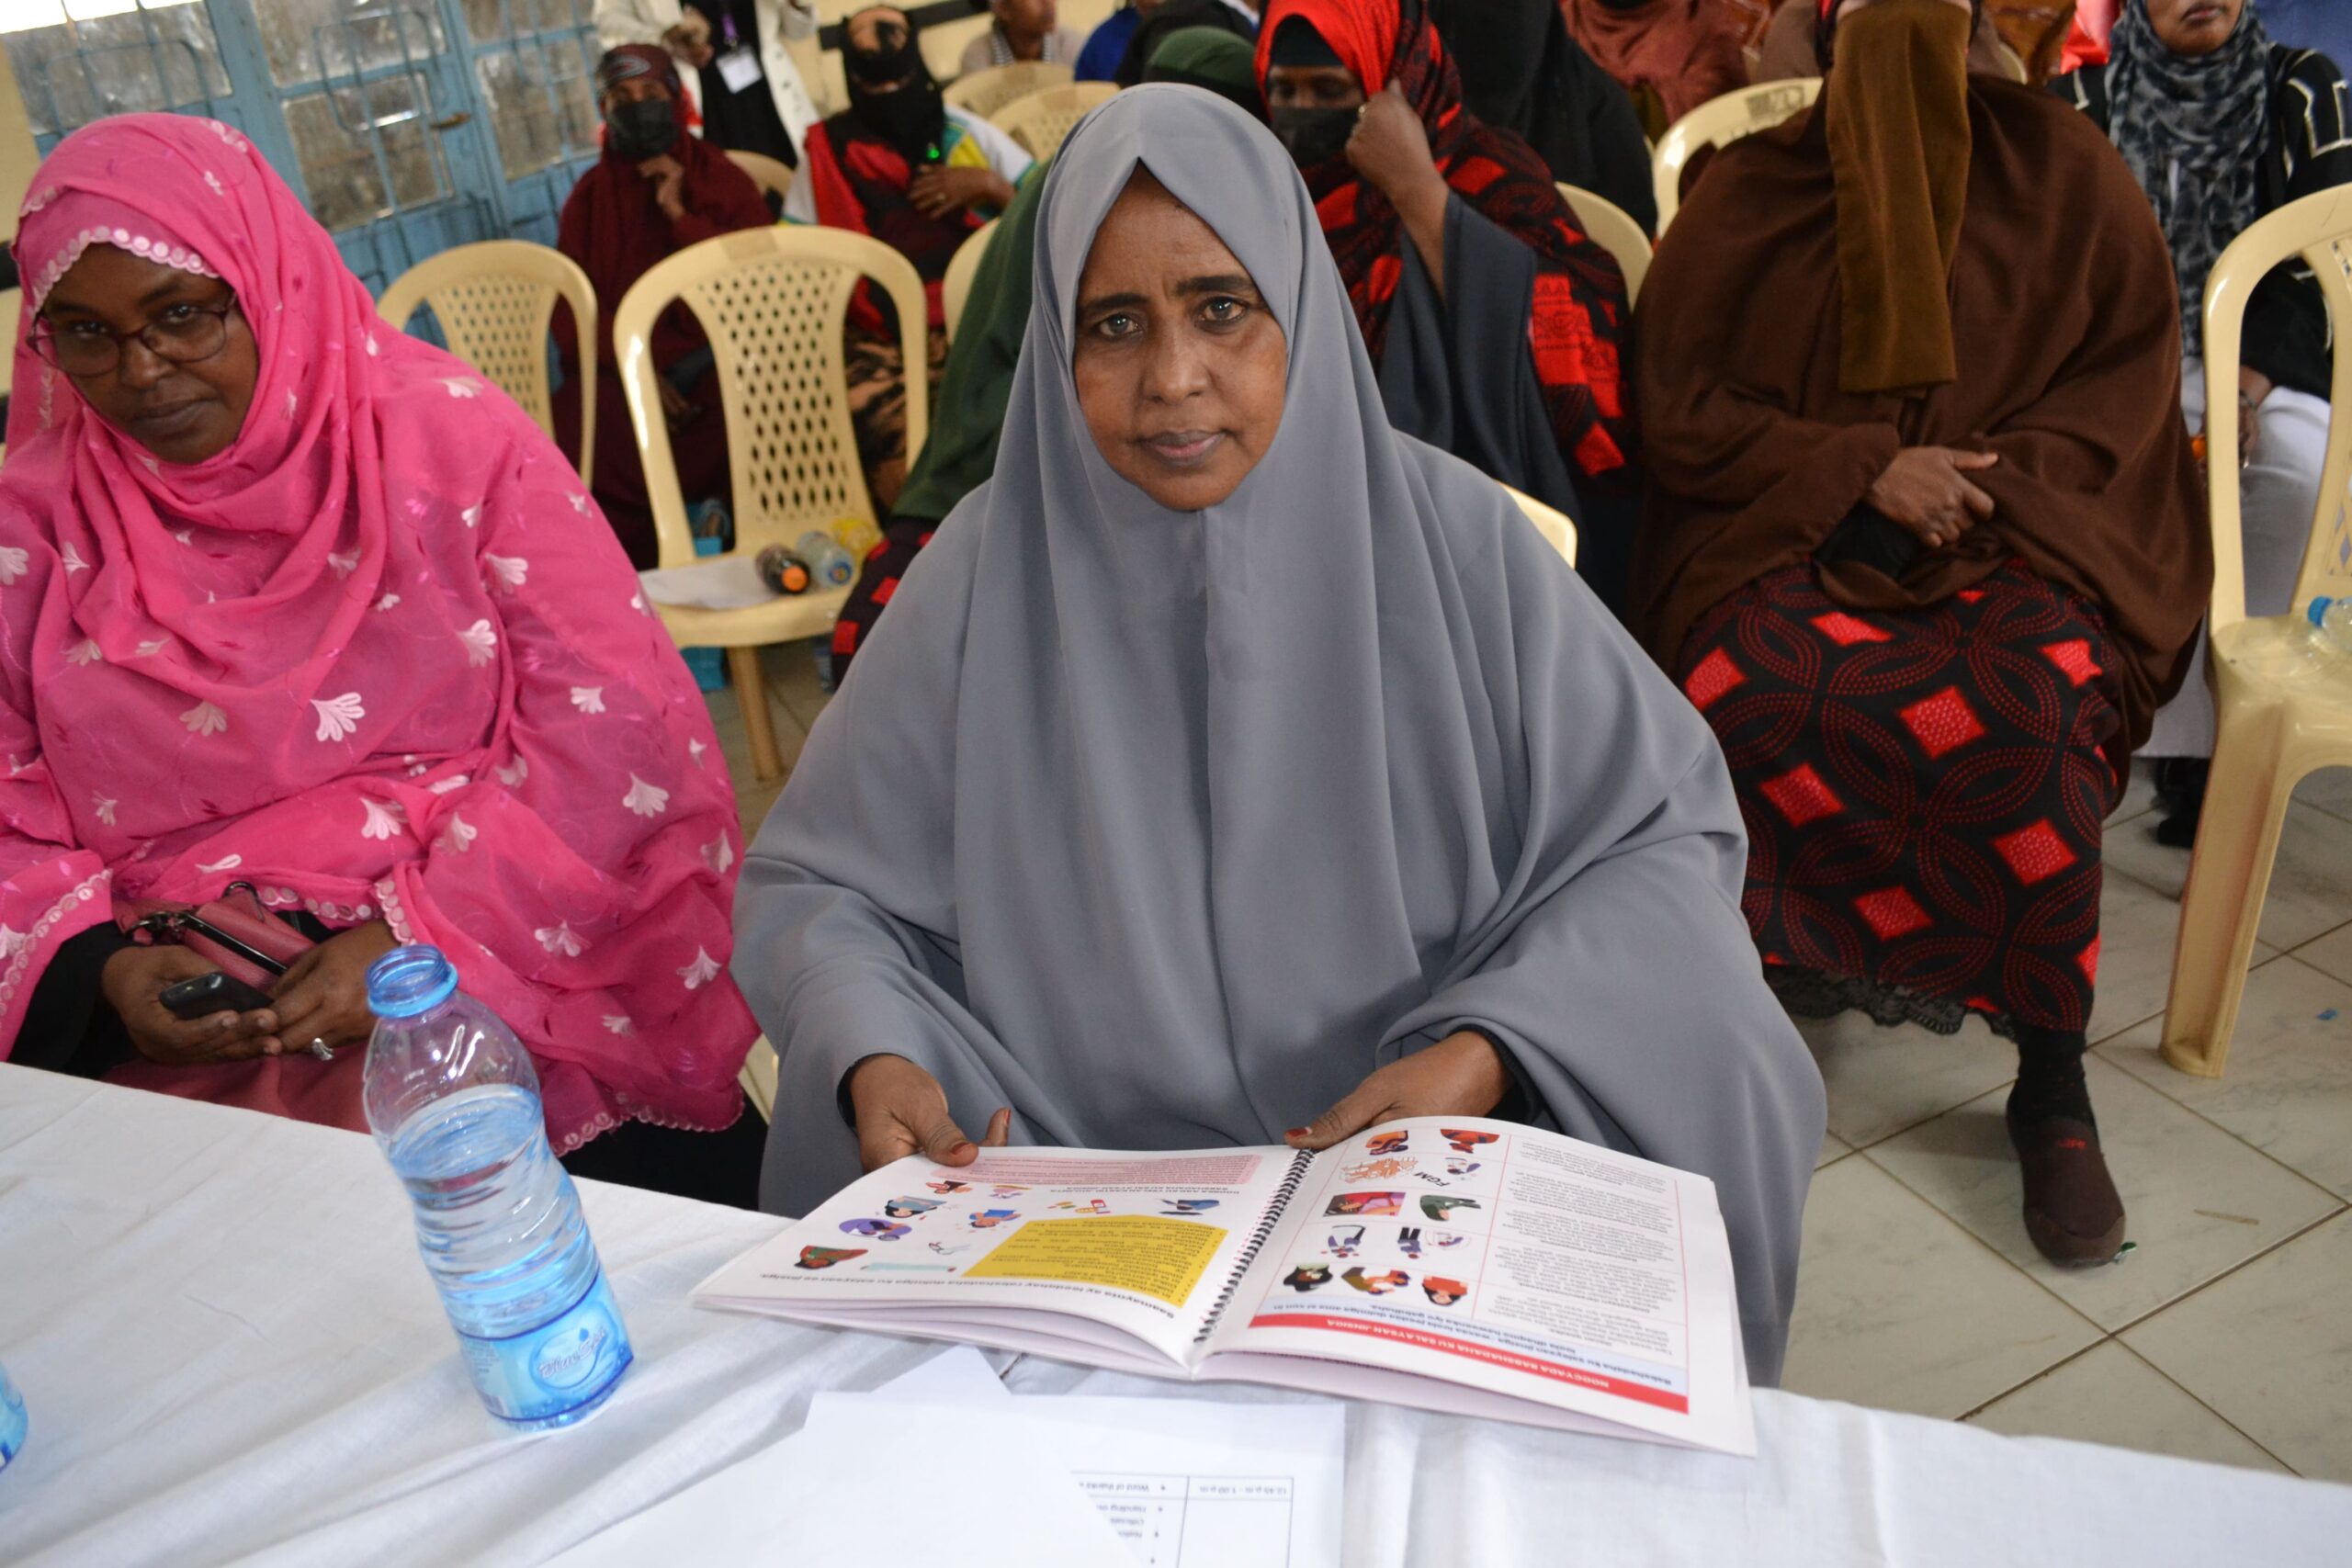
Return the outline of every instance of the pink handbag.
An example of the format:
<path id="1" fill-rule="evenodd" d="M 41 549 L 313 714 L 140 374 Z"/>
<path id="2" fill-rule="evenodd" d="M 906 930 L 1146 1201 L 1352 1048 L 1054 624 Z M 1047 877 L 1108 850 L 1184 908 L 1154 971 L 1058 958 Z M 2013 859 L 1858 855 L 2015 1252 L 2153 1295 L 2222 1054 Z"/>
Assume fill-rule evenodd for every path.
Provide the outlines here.
<path id="1" fill-rule="evenodd" d="M 346 1050 L 328 1060 L 304 1054 L 199 1066 L 166 1066 L 141 1060 L 115 1069 L 106 1077 L 117 1084 L 350 1129 L 366 1130 L 361 1078 L 365 1051 Z M 219 898 L 199 907 L 148 902 L 128 906 L 127 931 L 142 945 L 173 941 L 187 947 L 230 976 L 266 992 L 296 960 L 316 945 L 293 927 L 268 915 L 251 884 L 234 883 Z"/>

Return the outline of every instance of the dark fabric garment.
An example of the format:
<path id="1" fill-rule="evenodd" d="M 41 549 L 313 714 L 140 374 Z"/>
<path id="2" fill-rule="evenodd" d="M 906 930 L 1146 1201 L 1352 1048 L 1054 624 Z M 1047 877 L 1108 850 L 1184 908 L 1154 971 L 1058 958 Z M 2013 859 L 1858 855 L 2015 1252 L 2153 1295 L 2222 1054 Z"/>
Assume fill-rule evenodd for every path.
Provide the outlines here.
<path id="1" fill-rule="evenodd" d="M 1945 445 L 1996 453 L 2001 462 L 1970 477 L 1996 502 L 1996 513 L 1945 549 L 1926 550 L 1899 580 L 1854 563 L 1822 568 L 1827 593 L 1848 609 L 1932 611 L 2014 558 L 2098 606 L 2115 655 L 2111 669 L 2131 745 L 2145 739 L 2156 707 L 2186 676 L 2212 570 L 2199 479 L 2180 414 L 2177 322 L 2170 264 L 2146 200 L 2097 129 L 2041 91 L 1972 76 L 1970 181 L 1950 294 L 1960 378 L 1916 399 L 1841 391 L 1834 184 L 1820 116 L 1814 114 L 1719 149 L 1664 238 L 1644 291 L 1638 381 L 1652 490 L 1634 574 L 1634 626 L 1662 663 L 1679 670 L 1688 631 L 1707 610 L 1759 578 L 1814 557 L 1903 446 Z"/>
<path id="2" fill-rule="evenodd" d="M 1620 346 L 1631 325 L 1623 281 L 1614 259 L 1585 235 L 1541 160 L 1518 137 L 1485 125 L 1464 108 L 1453 61 L 1427 17 L 1424 0 L 1272 0 L 1261 24 L 1271 29 L 1295 15 L 1312 23 L 1362 83 L 1394 83 L 1422 118 L 1438 167 L 1457 197 L 1531 249 L 1539 260 L 1526 338 L 1562 456 L 1578 476 L 1603 476 L 1627 466 L 1634 433 L 1622 378 Z M 1380 363 L 1408 239 L 1400 215 L 1385 196 L 1348 170 L 1329 188 L 1316 189 L 1317 211 L 1374 362 Z M 1258 70 L 1263 81 L 1271 32 L 1261 35 Z M 1454 288 L 1476 289 L 1478 278 L 1453 279 Z"/>
<path id="3" fill-rule="evenodd" d="M 1813 565 L 1783 567 L 1739 591 L 1700 619 L 1687 644 L 1678 677 L 1721 741 L 1737 791 L 1750 846 L 1744 909 L 1776 990 L 1792 1011 L 1820 1017 L 1860 1007 L 1883 1023 L 1908 1020 L 1950 1034 L 1972 1010 L 2005 1034 L 2021 1026 L 2081 1032 L 2087 1024 L 2098 965 L 2102 821 L 2120 793 L 2121 728 L 2106 673 L 2114 660 L 2094 606 L 2011 562 L 1930 609 L 1883 612 L 1847 608 L 1826 592 Z"/>
<path id="4" fill-rule="evenodd" d="M 1555 0 L 1430 0 L 1430 17 L 1455 60 L 1464 105 L 1480 121 L 1521 136 L 1547 165 L 1554 178 L 1601 196 L 1627 212 L 1651 235 L 1656 231 L 1656 203 L 1649 148 L 1629 96 L 1569 35 Z"/>
<path id="5" fill-rule="evenodd" d="M 1157 11 L 1136 25 L 1110 79 L 1122 87 L 1136 85 L 1146 79 L 1147 67 L 1162 44 L 1179 31 L 1195 28 L 1206 28 L 1227 31 L 1245 40 L 1254 41 L 1258 30 L 1250 20 L 1222 0 L 1164 0 Z"/>
<path id="6" fill-rule="evenodd" d="M 809 129 L 801 177 L 809 180 L 818 223 L 873 236 L 910 260 L 926 287 L 930 327 L 937 331 L 944 321 L 939 285 L 957 248 L 987 220 L 982 213 L 966 208 L 931 218 L 915 206 L 908 193 L 917 169 L 889 141 L 871 133 L 851 111 L 844 111 Z M 891 330 L 888 302 L 862 285 L 850 314 L 853 325 L 874 334 Z"/>
<path id="7" fill-rule="evenodd" d="M 1111 81 L 1125 54 L 1126 48 L 1142 18 L 1130 4 L 1114 12 L 1090 34 L 1073 70 L 1076 81 Z"/>
<path id="8" fill-rule="evenodd" d="M 672 1128 L 637 1120 L 605 1133 L 560 1159 L 573 1178 L 599 1180 L 692 1200 L 747 1209 L 757 1208 L 759 1176 L 769 1124 L 747 1100 L 744 1111 L 729 1128 L 713 1133 Z"/>
<path id="9" fill-rule="evenodd" d="M 797 166 L 797 154 L 775 106 L 773 86 L 763 74 L 752 80 L 740 92 L 729 89 L 717 62 L 731 46 L 723 29 L 731 18 L 735 39 L 757 58 L 760 46 L 755 0 L 697 0 L 698 8 L 707 8 L 711 13 L 713 61 L 698 70 L 705 141 L 726 150 L 749 152 L 772 157 L 789 166 Z"/>
<path id="10" fill-rule="evenodd" d="M 2317 52 L 2273 45 L 2268 54 L 2266 130 L 2256 162 L 2256 218 L 2313 192 L 2352 183 L 2352 130 L 2346 130 L 2345 73 L 2333 60 Z M 2325 400 L 2332 384 L 2331 340 L 2325 301 L 2309 268 L 2298 259 L 2278 266 L 2262 280 L 2249 301 L 2242 345 L 2244 362 L 2277 384 Z M 2110 127 L 2109 66 L 2091 65 L 2053 81 L 2052 90 L 2089 116 L 2104 134 Z"/>
<path id="11" fill-rule="evenodd" d="M 644 273 L 682 248 L 719 234 L 767 225 L 773 220 L 756 186 L 717 148 L 682 132 L 671 153 L 686 170 L 681 194 L 685 215 L 674 223 L 661 210 L 651 181 L 636 165 L 609 152 L 582 176 L 563 206 L 557 247 L 587 273 L 600 303 L 594 494 L 635 565 L 642 570 L 659 564 L 650 505 L 612 338 L 614 308 Z M 693 412 L 672 432 L 673 451 L 685 496 L 690 502 L 723 490 L 728 469 L 726 434 L 715 377 L 688 395 Z M 552 327 L 566 378 L 554 399 L 558 436 L 567 457 L 577 462 L 581 411 L 576 333 L 568 307 L 559 304 Z M 707 339 L 690 313 L 681 305 L 662 315 L 651 344 L 655 365 L 664 370 L 707 346 Z"/>
<path id="12" fill-rule="evenodd" d="M 1385 352 L 1379 365 L 1379 388 L 1391 423 L 1574 518 L 1583 515 L 1573 479 L 1560 452 L 1525 344 L 1537 270 L 1535 254 L 1455 197 L 1447 206 L 1444 266 L 1448 278 L 1477 279 L 1476 288 L 1457 288 L 1442 299 L 1413 244 L 1402 248 L 1403 276 L 1392 308 Z"/>
<path id="13" fill-rule="evenodd" d="M 904 355 L 898 332 L 870 333 L 851 324 L 844 344 L 844 368 L 849 412 L 862 466 L 876 512 L 888 516 L 893 511 L 905 484 L 906 408 Z M 934 332 L 927 335 L 929 406 L 938 407 L 940 380 L 948 352 L 945 334 Z"/>
<path id="14" fill-rule="evenodd" d="M 118 1013 L 105 999 L 100 984 L 107 961 L 133 943 L 112 922 L 105 922 L 83 931 L 61 944 L 40 975 L 21 1023 L 10 1059 L 12 1064 L 95 1078 L 132 1059 L 137 1054 Z"/>

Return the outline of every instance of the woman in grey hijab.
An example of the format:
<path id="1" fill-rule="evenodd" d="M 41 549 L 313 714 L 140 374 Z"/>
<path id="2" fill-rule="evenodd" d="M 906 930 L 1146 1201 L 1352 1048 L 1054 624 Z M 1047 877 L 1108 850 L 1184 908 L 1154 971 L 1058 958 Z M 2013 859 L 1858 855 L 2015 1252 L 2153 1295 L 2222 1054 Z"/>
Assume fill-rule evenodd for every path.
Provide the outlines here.
<path id="1" fill-rule="evenodd" d="M 1094 111 L 1064 147 L 1041 200 L 1033 310 L 992 479 L 963 500 L 911 568 L 745 861 L 735 972 L 782 1059 L 763 1197 L 770 1210 L 801 1213 L 867 1168 L 909 1153 L 967 1164 L 977 1127 L 989 1140 L 1126 1149 L 1331 1143 L 1399 1114 L 1503 1114 L 1712 1176 L 1732 1235 L 1752 1378 L 1776 1380 L 1793 1293 L 1801 1210 L 1825 1119 L 1819 1076 L 1765 984 L 1737 903 L 1747 849 L 1727 773 L 1706 726 L 1488 479 L 1392 429 L 1305 186 L 1278 141 L 1227 102 L 1188 87 L 1142 86 Z"/>

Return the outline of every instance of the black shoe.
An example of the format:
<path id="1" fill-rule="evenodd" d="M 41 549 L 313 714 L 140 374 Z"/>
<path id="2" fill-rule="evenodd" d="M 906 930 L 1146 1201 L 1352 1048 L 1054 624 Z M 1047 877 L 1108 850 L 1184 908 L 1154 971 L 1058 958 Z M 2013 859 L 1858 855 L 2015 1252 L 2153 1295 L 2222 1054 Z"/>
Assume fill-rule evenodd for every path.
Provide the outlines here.
<path id="1" fill-rule="evenodd" d="M 2106 1166 L 2095 1126 L 2071 1117 L 2054 1117 L 2022 1127 L 2013 1115 L 2007 1122 L 2011 1142 L 2018 1154 L 2023 1180 L 2023 1220 L 2030 1237 L 2044 1257 L 2064 1266 L 2085 1267 L 2110 1262 L 2125 1240 L 2127 1216 Z"/>

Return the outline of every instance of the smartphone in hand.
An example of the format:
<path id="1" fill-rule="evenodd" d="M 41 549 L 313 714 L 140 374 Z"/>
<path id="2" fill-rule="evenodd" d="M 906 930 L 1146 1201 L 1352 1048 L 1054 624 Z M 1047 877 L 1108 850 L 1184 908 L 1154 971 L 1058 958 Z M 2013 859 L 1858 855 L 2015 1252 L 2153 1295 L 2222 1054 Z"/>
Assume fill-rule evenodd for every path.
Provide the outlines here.
<path id="1" fill-rule="evenodd" d="M 193 1021 L 224 1011 L 248 1012 L 271 1006 L 271 998 L 254 987 L 222 972 L 217 971 L 176 983 L 162 991 L 159 1000 L 166 1010 L 180 1019 Z"/>

